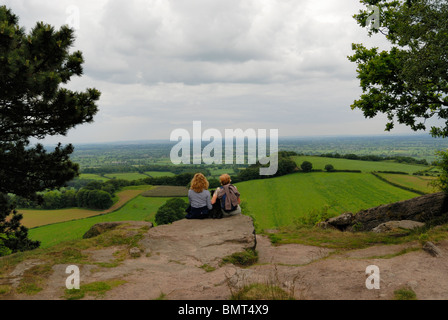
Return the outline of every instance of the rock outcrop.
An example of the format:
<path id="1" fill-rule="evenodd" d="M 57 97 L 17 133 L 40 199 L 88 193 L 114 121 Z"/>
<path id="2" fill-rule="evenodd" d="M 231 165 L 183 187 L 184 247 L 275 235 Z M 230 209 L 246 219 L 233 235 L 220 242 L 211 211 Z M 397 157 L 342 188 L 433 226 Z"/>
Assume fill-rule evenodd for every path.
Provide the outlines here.
<path id="1" fill-rule="evenodd" d="M 146 237 L 141 240 L 140 244 L 147 255 L 151 255 L 166 256 L 171 260 L 194 265 L 203 265 L 205 264 L 215 266 L 220 262 L 222 258 L 236 252 L 240 252 L 249 249 L 255 249 L 256 245 L 256 241 L 255 230 L 252 218 L 242 215 L 216 220 L 212 219 L 196 220 L 189 220 L 185 219 L 177 221 L 171 224 L 158 226 L 149 230 Z"/>
<path id="2" fill-rule="evenodd" d="M 399 221 L 391 221 L 383 223 L 372 229 L 373 232 L 380 233 L 393 231 L 399 229 L 412 230 L 416 228 L 423 227 L 425 224 L 422 222 L 415 221 L 409 220 L 401 220 Z"/>
<path id="3" fill-rule="evenodd" d="M 345 213 L 337 217 L 329 219 L 319 225 L 324 228 L 333 227 L 343 231 L 370 231 L 382 224 L 391 221 L 397 221 L 408 220 L 421 222 L 425 223 L 434 219 L 436 219 L 448 214 L 448 196 L 444 193 L 434 193 L 411 199 L 390 204 L 383 205 L 358 212 L 354 215 L 351 213 Z"/>

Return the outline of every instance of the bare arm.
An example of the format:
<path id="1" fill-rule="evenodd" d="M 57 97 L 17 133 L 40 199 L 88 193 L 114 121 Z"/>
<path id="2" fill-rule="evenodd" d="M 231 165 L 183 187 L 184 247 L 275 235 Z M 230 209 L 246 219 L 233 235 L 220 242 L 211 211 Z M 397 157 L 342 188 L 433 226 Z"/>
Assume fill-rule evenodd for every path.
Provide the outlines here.
<path id="1" fill-rule="evenodd" d="M 217 195 L 217 190 L 219 189 L 216 189 L 211 200 L 211 203 L 212 205 L 216 203 Z"/>

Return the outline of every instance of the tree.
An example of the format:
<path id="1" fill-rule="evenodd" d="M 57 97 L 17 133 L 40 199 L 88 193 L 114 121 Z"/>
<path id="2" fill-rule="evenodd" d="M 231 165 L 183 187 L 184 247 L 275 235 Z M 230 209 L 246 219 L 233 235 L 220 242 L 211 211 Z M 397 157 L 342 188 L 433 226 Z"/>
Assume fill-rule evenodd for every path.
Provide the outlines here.
<path id="1" fill-rule="evenodd" d="M 183 199 L 179 198 L 170 199 L 163 205 L 159 208 L 155 216 L 155 221 L 157 225 L 169 224 L 175 221 L 180 220 L 184 218 L 186 214 L 185 209 L 189 206 Z"/>
<path id="2" fill-rule="evenodd" d="M 289 158 L 279 158 L 278 163 L 278 169 L 276 174 L 274 175 L 277 176 L 281 176 L 294 172 L 297 168 L 296 162 L 293 160 Z"/>
<path id="3" fill-rule="evenodd" d="M 108 192 L 101 190 L 89 190 L 88 203 L 88 208 L 95 209 L 107 209 L 112 206 L 113 202 L 111 196 Z"/>
<path id="4" fill-rule="evenodd" d="M 301 164 L 301 168 L 303 172 L 311 172 L 313 167 L 311 162 L 307 161 L 305 161 Z"/>
<path id="5" fill-rule="evenodd" d="M 414 131 L 426 130 L 426 119 L 435 118 L 443 120 L 443 124 L 432 125 L 430 132 L 433 137 L 448 137 L 448 55 L 448 2 L 440 0 L 360 0 L 364 4 L 377 6 L 379 14 L 375 20 L 379 27 L 369 28 L 369 35 L 378 34 L 383 34 L 391 45 L 390 51 L 384 50 L 380 52 L 378 48 L 369 49 L 361 44 L 353 44 L 354 55 L 348 57 L 350 61 L 355 62 L 358 66 L 357 71 L 363 93 L 360 98 L 353 103 L 352 108 L 362 110 L 366 118 L 372 118 L 381 113 L 386 114 L 388 119 L 386 126 L 387 131 L 392 130 L 396 122 L 411 127 Z M 369 27 L 375 14 L 369 10 L 361 10 L 359 14 L 353 16 L 361 27 Z"/>
<path id="6" fill-rule="evenodd" d="M 19 223 L 23 217 L 15 211 L 15 206 L 10 200 L 8 194 L 13 194 L 29 199 L 38 199 L 37 192 L 59 188 L 78 175 L 78 165 L 69 160 L 69 155 L 75 150 L 71 144 L 64 147 L 60 144 L 51 152 L 38 143 L 34 146 L 30 145 L 30 138 L 42 139 L 47 136 L 64 135 L 72 128 L 80 124 L 91 122 L 98 109 L 96 103 L 100 96 L 100 92 L 92 88 L 82 92 L 76 92 L 60 86 L 67 84 L 73 76 L 81 76 L 83 72 L 82 65 L 84 61 L 81 51 L 69 52 L 74 43 L 74 31 L 65 25 L 56 31 L 51 25 L 40 22 L 27 34 L 18 24 L 18 17 L 4 6 L 0 6 L 0 233 L 3 237 L 2 244 L 13 252 L 36 248 L 40 243 L 28 239 L 27 229 Z"/>
<path id="7" fill-rule="evenodd" d="M 326 166 L 325 164 L 325 169 L 327 172 L 331 172 L 335 170 L 333 165 L 329 164 L 327 164 Z"/>
<path id="8" fill-rule="evenodd" d="M 446 151 L 440 151 L 439 150 L 437 159 L 434 163 L 440 168 L 441 172 L 439 178 L 431 182 L 431 185 L 437 189 L 441 190 L 440 191 L 448 194 L 448 152 Z"/>

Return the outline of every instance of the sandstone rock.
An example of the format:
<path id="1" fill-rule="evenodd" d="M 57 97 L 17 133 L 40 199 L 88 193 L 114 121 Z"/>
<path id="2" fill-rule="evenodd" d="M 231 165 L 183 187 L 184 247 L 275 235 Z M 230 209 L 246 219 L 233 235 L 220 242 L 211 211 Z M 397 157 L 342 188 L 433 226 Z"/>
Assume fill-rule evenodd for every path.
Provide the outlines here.
<path id="1" fill-rule="evenodd" d="M 391 221 L 383 223 L 372 229 L 373 232 L 380 233 L 391 231 L 398 229 L 404 229 L 411 230 L 420 227 L 424 226 L 425 224 L 421 222 L 408 220 L 401 220 L 399 221 Z"/>
<path id="2" fill-rule="evenodd" d="M 149 230 L 146 237 L 140 241 L 139 246 L 143 248 L 149 254 L 153 257 L 157 257 L 171 261 L 175 261 L 182 264 L 200 266 L 206 264 L 216 267 L 223 258 L 236 252 L 240 252 L 249 249 L 255 249 L 256 245 L 255 229 L 252 218 L 240 214 L 235 216 L 223 218 L 218 220 L 214 219 L 194 220 L 182 219 L 171 224 L 158 226 Z"/>
<path id="3" fill-rule="evenodd" d="M 435 246 L 433 242 L 427 241 L 423 246 L 423 250 L 427 252 L 433 256 L 436 257 L 441 256 L 441 252 L 440 249 Z"/>
<path id="4" fill-rule="evenodd" d="M 118 226 L 122 224 L 121 222 L 106 222 L 104 223 L 99 223 L 92 226 L 83 236 L 84 239 L 95 237 L 107 231 L 114 229 Z"/>
<path id="5" fill-rule="evenodd" d="M 138 247 L 134 247 L 129 249 L 129 254 L 132 256 L 130 257 L 136 258 L 141 256 L 141 251 Z"/>
<path id="6" fill-rule="evenodd" d="M 112 230 L 119 226 L 128 224 L 132 227 L 130 228 L 141 227 L 146 227 L 150 228 L 154 225 L 150 222 L 140 221 L 122 221 L 118 222 L 108 222 L 98 223 L 92 226 L 83 236 L 84 239 L 95 237 L 107 231 Z"/>
<path id="7" fill-rule="evenodd" d="M 336 217 L 331 218 L 326 221 L 329 225 L 336 227 L 338 229 L 343 230 L 348 226 L 352 224 L 353 218 L 353 214 L 351 213 L 345 213 L 341 215 Z"/>
<path id="8" fill-rule="evenodd" d="M 331 226 L 343 231 L 370 231 L 382 224 L 391 221 L 400 221 L 405 220 L 421 222 L 427 222 L 441 217 L 448 214 L 448 195 L 444 193 L 434 193 L 407 200 L 363 210 L 353 215 L 349 213 L 345 213 L 337 217 L 329 219 L 319 225 L 320 227 L 327 228 Z"/>
<path id="9" fill-rule="evenodd" d="M 357 231 L 368 231 L 387 221 L 409 220 L 422 222 L 426 222 L 448 213 L 448 196 L 444 193 L 434 193 L 411 199 L 377 207 L 361 211 L 356 214 L 353 219 L 352 224 L 357 226 Z"/>

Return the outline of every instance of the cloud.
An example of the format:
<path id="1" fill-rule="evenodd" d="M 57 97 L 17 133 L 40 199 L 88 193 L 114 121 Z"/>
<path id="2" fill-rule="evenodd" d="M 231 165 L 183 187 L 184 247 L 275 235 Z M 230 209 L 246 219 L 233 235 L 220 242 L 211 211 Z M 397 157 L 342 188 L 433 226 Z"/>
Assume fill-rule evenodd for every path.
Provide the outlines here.
<path id="1" fill-rule="evenodd" d="M 358 0 L 333 1 L 289 0 L 126 0 L 78 0 L 75 5 L 79 14 L 79 28 L 74 49 L 82 51 L 85 59 L 84 76 L 72 80 L 68 87 L 78 90 L 93 86 L 101 91 L 100 112 L 95 118 L 95 123 L 81 126 L 71 131 L 67 137 L 55 137 L 47 141 L 59 140 L 79 142 L 147 139 L 168 139 L 171 131 L 179 127 L 189 128 L 194 120 L 201 120 L 204 127 L 223 128 L 278 128 L 281 135 L 315 135 L 382 133 L 384 126 L 383 119 L 367 120 L 359 113 L 350 109 L 350 104 L 359 97 L 360 91 L 356 75 L 356 66 L 347 59 L 353 42 L 382 46 L 386 42 L 380 36 L 369 38 L 352 17 L 361 7 Z M 73 0 L 5 0 L 6 4 L 20 17 L 20 23 L 29 30 L 36 22 L 41 20 L 58 27 L 70 20 L 72 12 L 66 9 L 73 7 Z"/>

